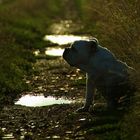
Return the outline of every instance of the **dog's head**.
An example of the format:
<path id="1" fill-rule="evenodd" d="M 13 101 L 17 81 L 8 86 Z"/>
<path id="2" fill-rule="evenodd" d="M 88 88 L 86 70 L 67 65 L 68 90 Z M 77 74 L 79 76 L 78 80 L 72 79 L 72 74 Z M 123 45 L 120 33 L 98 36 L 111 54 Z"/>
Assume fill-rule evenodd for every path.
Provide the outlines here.
<path id="1" fill-rule="evenodd" d="M 95 55 L 93 54 L 97 51 L 98 41 L 95 37 L 94 39 L 90 40 L 82 40 L 76 41 L 69 47 L 71 48 L 67 48 L 64 50 L 63 57 L 71 66 L 73 66 L 77 67 L 81 65 L 86 65 L 89 61 L 92 55 Z"/>

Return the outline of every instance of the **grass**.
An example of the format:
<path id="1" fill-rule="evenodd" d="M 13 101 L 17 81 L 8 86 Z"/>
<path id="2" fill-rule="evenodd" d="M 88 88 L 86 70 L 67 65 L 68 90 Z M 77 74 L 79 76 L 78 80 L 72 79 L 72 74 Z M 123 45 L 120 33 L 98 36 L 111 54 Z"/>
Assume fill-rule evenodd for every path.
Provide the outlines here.
<path id="1" fill-rule="evenodd" d="M 32 52 L 32 50 L 38 48 L 46 46 L 42 39 L 43 34 L 40 30 L 39 26 L 41 23 L 34 18 L 30 16 L 26 13 L 25 9 L 19 10 L 17 6 L 18 2 L 16 1 L 11 2 L 7 1 L 3 1 L 5 2 L 0 5 L 0 29 L 1 27 L 0 34 L 0 52 L 1 56 L 0 61 L 1 65 L 0 66 L 0 99 L 1 105 L 7 104 L 11 104 L 14 99 L 18 96 L 18 94 L 25 90 L 29 90 L 29 86 L 26 84 L 25 77 L 25 76 L 29 75 L 33 73 L 32 64 L 33 63 L 35 62 L 35 58 Z M 22 5 L 23 7 L 26 5 Z"/>

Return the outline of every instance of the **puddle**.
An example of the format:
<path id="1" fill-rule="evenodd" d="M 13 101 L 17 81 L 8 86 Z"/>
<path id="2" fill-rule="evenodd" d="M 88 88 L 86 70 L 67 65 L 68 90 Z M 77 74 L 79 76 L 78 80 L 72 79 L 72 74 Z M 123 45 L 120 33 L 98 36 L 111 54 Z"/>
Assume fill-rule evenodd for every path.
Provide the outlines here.
<path id="1" fill-rule="evenodd" d="M 47 106 L 57 104 L 69 104 L 73 102 L 72 100 L 67 100 L 63 98 L 56 98 L 52 96 L 45 97 L 42 95 L 35 96 L 31 95 L 24 95 L 26 96 L 22 96 L 16 103 L 15 101 L 15 105 L 19 105 L 31 107 L 36 107 Z"/>
<path id="2" fill-rule="evenodd" d="M 82 40 L 91 38 L 87 36 L 83 36 L 67 35 L 46 35 L 44 38 L 44 40 L 48 41 L 46 40 L 48 40 L 52 42 L 53 43 L 57 43 L 57 44 L 61 46 L 52 47 L 48 47 L 44 50 L 46 51 L 42 53 L 44 54 L 42 55 L 40 51 L 41 50 L 36 50 L 33 52 L 35 56 L 41 56 L 45 55 L 43 56 L 62 56 L 63 52 L 64 52 L 64 48 L 59 47 L 62 46 L 60 45 L 65 45 L 73 42 L 77 40 Z"/>
<path id="3" fill-rule="evenodd" d="M 64 51 L 64 49 L 60 48 L 47 48 L 45 52 L 46 55 L 55 56 L 62 56 L 62 55 Z"/>
<path id="4" fill-rule="evenodd" d="M 44 38 L 44 40 L 48 41 L 47 40 L 52 42 L 53 43 L 57 43 L 59 45 L 63 45 L 71 43 L 77 40 L 81 40 L 88 39 L 90 38 L 87 36 L 83 36 L 69 35 L 46 35 Z"/>
<path id="5" fill-rule="evenodd" d="M 59 56 L 63 56 L 61 55 L 63 54 L 64 50 L 63 48 L 59 48 L 49 47 L 50 48 L 46 48 L 45 52 L 42 54 L 45 56 L 57 56 L 55 57 Z M 37 50 L 33 52 L 35 56 L 41 56 L 42 55 L 40 51 L 41 50 Z"/>

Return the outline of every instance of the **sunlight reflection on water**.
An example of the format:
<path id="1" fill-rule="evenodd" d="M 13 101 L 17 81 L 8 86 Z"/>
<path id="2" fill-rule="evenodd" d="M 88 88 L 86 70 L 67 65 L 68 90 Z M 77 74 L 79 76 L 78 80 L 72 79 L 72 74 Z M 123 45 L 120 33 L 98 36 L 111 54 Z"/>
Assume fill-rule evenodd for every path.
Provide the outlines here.
<path id="1" fill-rule="evenodd" d="M 56 47 L 47 47 L 45 51 L 45 55 L 54 56 L 62 56 L 63 52 L 64 52 L 64 48 L 61 48 L 61 46 L 61 45 L 65 45 L 73 42 L 77 40 L 83 40 L 91 38 L 87 36 L 83 36 L 67 35 L 46 35 L 44 38 L 45 41 L 47 41 L 47 40 L 53 43 L 58 43 L 56 44 L 60 45 L 58 48 L 58 46 Z M 41 55 L 40 54 L 40 50 L 36 50 L 35 52 L 34 50 L 34 55 L 37 56 Z"/>
<path id="2" fill-rule="evenodd" d="M 62 55 L 64 51 L 64 49 L 60 48 L 47 48 L 45 52 L 46 55 L 57 56 L 62 56 Z"/>
<path id="3" fill-rule="evenodd" d="M 60 45 L 68 44 L 73 42 L 77 40 L 82 40 L 90 38 L 86 36 L 82 36 L 68 35 L 46 35 L 44 38 L 44 40 L 48 40 L 52 42 L 52 43 L 56 43 Z"/>
<path id="4" fill-rule="evenodd" d="M 21 105 L 31 107 L 32 107 L 47 106 L 55 104 L 69 104 L 73 102 L 72 100 L 67 100 L 63 98 L 56 98 L 52 96 L 45 97 L 42 95 L 37 96 L 29 95 L 24 95 L 26 96 L 22 96 L 15 104 L 17 105 Z"/>

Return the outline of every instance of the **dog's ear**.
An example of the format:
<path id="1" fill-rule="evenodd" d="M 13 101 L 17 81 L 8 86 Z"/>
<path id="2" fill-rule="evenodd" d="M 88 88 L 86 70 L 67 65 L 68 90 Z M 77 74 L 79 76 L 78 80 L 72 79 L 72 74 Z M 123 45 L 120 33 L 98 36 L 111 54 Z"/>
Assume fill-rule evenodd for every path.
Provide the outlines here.
<path id="1" fill-rule="evenodd" d="M 92 52 L 96 52 L 97 51 L 97 47 L 99 44 L 98 40 L 95 38 L 93 38 L 89 40 L 90 45 L 91 49 Z"/>

